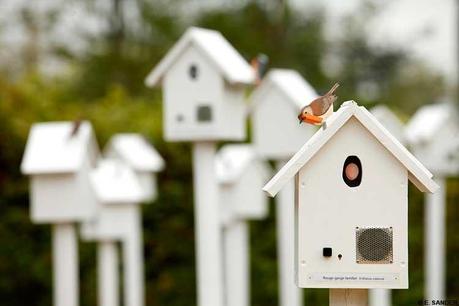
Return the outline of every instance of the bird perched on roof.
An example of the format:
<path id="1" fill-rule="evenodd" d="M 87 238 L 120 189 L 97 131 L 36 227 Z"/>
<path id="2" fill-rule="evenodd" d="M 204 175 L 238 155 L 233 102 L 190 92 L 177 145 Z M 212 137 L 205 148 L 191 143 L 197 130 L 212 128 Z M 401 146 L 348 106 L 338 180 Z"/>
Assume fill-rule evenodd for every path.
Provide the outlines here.
<path id="1" fill-rule="evenodd" d="M 316 125 L 321 125 L 325 119 L 333 113 L 333 103 L 336 101 L 337 97 L 334 93 L 339 86 L 339 83 L 335 83 L 331 89 L 324 95 L 317 98 L 307 105 L 302 108 L 298 117 L 300 124 L 304 122 Z"/>
<path id="2" fill-rule="evenodd" d="M 77 135 L 82 123 L 82 120 L 80 119 L 75 119 L 72 124 L 72 128 L 70 133 L 69 138 L 72 138 L 76 136 Z"/>
<path id="3" fill-rule="evenodd" d="M 256 85 L 260 85 L 261 80 L 266 72 L 269 61 L 269 57 L 266 55 L 261 53 L 254 57 L 251 61 L 251 65 L 255 72 L 256 76 Z"/>

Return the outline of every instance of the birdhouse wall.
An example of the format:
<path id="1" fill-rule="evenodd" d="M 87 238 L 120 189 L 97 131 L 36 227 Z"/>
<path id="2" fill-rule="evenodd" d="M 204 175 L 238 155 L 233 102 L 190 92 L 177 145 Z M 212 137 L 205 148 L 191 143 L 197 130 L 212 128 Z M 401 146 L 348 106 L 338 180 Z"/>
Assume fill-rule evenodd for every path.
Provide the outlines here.
<path id="1" fill-rule="evenodd" d="M 172 141 L 226 140 L 240 139 L 243 134 L 245 125 L 241 125 L 241 117 L 244 116 L 241 89 L 231 89 L 226 85 L 221 73 L 203 52 L 191 45 L 183 53 L 170 68 L 165 75 L 163 83 L 164 117 L 165 140 Z"/>
<path id="2" fill-rule="evenodd" d="M 257 220 L 265 218 L 268 213 L 268 201 L 267 197 L 262 190 L 263 184 L 266 182 L 267 176 L 265 169 L 258 163 L 253 163 L 235 183 L 231 184 L 222 184 L 220 189 L 222 202 L 221 201 L 224 223 L 229 222 L 234 219 L 248 219 Z"/>
<path id="3" fill-rule="evenodd" d="M 312 135 L 315 129 L 311 126 L 303 124 L 300 125 L 297 117 L 300 109 L 295 107 L 287 98 L 284 94 L 273 88 L 256 97 L 258 101 L 252 101 L 254 108 L 252 117 L 253 131 L 253 141 L 258 154 L 262 157 L 267 159 L 284 160 L 289 158 L 295 154 L 298 150 Z"/>
<path id="4" fill-rule="evenodd" d="M 34 223 L 44 223 L 78 222 L 89 218 L 94 215 L 97 206 L 94 195 L 91 188 L 88 174 L 90 169 L 90 164 L 89 159 L 86 159 L 81 170 L 74 174 L 52 174 L 32 175 L 31 180 L 31 218 Z"/>
<path id="5" fill-rule="evenodd" d="M 296 181 L 295 211 L 296 221 L 296 244 L 295 259 L 297 284 L 304 288 L 408 288 L 407 190 L 408 176 L 406 169 L 355 118 L 351 118 L 298 173 Z M 352 188 L 343 180 L 343 168 L 345 161 L 350 156 L 357 156 L 361 163 L 361 184 Z M 382 260 L 365 262 L 371 257 L 368 253 L 375 249 L 382 251 L 376 255 Z M 367 240 L 358 240 L 359 229 L 366 232 Z M 333 254 L 329 257 L 324 256 L 324 248 L 331 248 Z M 375 231 L 366 231 L 370 228 L 378 229 Z M 387 234 L 381 236 L 382 231 Z"/>
<path id="6" fill-rule="evenodd" d="M 157 197 L 157 180 L 155 175 L 149 172 L 136 172 L 136 175 L 143 191 L 144 191 L 145 197 L 145 201 L 148 202 L 154 201 Z"/>
<path id="7" fill-rule="evenodd" d="M 141 220 L 141 214 L 140 207 L 135 204 L 119 204 L 117 205 L 102 205 L 98 212 L 97 216 L 89 221 L 83 223 L 81 229 L 82 238 L 87 241 L 108 240 L 112 240 L 121 241 L 129 236 L 132 232 L 136 231 L 137 224 L 140 224 Z"/>

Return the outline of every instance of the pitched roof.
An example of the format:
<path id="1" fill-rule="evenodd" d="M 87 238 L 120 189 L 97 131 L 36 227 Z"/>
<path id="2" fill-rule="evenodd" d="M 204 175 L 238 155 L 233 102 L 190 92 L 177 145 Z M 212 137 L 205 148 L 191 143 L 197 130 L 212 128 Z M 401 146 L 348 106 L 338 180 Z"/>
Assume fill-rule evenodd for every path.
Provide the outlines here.
<path id="1" fill-rule="evenodd" d="M 442 127 L 445 122 L 452 119 L 455 119 L 457 115 L 453 105 L 446 103 L 439 103 L 437 104 L 432 104 L 421 107 L 414 115 L 408 123 L 405 131 L 405 135 L 410 144 L 415 144 L 421 142 L 429 142 L 437 133 Z"/>
<path id="2" fill-rule="evenodd" d="M 140 184 L 132 169 L 127 165 L 119 160 L 111 159 L 103 159 L 105 160 L 100 160 L 98 165 L 90 174 L 91 183 L 97 199 L 104 204 L 114 204 L 129 203 L 136 204 L 142 202 L 144 198 L 144 194 Z"/>
<path id="3" fill-rule="evenodd" d="M 116 157 L 120 158 L 136 171 L 149 172 L 158 172 L 164 169 L 165 163 L 163 159 L 151 144 L 143 137 L 139 134 L 131 133 L 123 133 L 112 136 L 105 149 L 105 155 L 109 157 Z"/>
<path id="4" fill-rule="evenodd" d="M 182 53 L 186 50 L 188 46 L 192 45 L 202 51 L 221 72 L 228 82 L 233 83 L 238 83 L 247 84 L 252 83 L 255 79 L 255 74 L 252 68 L 225 38 L 217 31 L 194 27 L 190 27 L 185 33 L 153 70 L 149 73 L 144 83 L 150 88 L 159 84 L 163 76 L 169 68 Z"/>
<path id="5" fill-rule="evenodd" d="M 216 175 L 218 183 L 227 184 L 231 184 L 237 181 L 243 174 L 249 166 L 253 165 L 253 163 L 257 161 L 257 156 L 255 151 L 252 145 L 246 144 L 230 144 L 222 147 L 218 152 L 215 161 Z"/>
<path id="6" fill-rule="evenodd" d="M 91 161 L 95 162 L 99 152 L 91 124 L 86 121 L 81 122 L 76 135 L 70 136 L 74 127 L 74 122 L 51 122 L 34 124 L 31 129 L 26 146 L 21 166 L 21 172 L 28 175 L 39 174 L 66 173 L 77 172 L 83 164 L 84 160 L 89 153 Z"/>
<path id="7" fill-rule="evenodd" d="M 303 146 L 288 162 L 263 188 L 270 196 L 275 196 L 286 183 L 321 149 L 350 118 L 354 117 L 406 168 L 409 173 L 409 178 L 422 192 L 434 192 L 439 187 L 432 179 L 433 175 L 394 137 L 375 119 L 373 115 L 363 107 L 358 106 L 354 101 L 346 101 L 326 122 L 327 128 L 323 127 L 310 138 Z"/>
<path id="8" fill-rule="evenodd" d="M 404 126 L 402 122 L 390 109 L 390 108 L 383 104 L 379 104 L 371 109 L 370 111 L 373 116 L 390 132 L 399 140 L 402 144 L 405 143 Z"/>
<path id="9" fill-rule="evenodd" d="M 260 85 L 253 91 L 251 100 L 257 102 L 258 99 L 262 99 L 263 95 L 272 87 L 276 88 L 286 97 L 287 101 L 291 102 L 296 109 L 298 110 L 318 96 L 316 91 L 297 71 L 288 69 L 271 69 L 263 79 Z"/>

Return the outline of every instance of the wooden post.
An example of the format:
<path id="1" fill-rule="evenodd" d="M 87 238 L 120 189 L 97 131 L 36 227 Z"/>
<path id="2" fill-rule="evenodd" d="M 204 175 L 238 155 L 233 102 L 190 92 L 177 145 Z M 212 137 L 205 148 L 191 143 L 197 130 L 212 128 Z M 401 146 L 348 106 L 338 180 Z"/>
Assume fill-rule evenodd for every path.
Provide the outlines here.
<path id="1" fill-rule="evenodd" d="M 248 228 L 246 221 L 242 220 L 236 220 L 227 226 L 224 230 L 224 244 L 225 250 L 224 254 L 225 262 L 226 290 L 225 294 L 226 298 L 226 306 L 249 306 L 249 287 L 250 283 L 249 262 L 249 253 L 248 249 L 249 245 Z"/>
<path id="2" fill-rule="evenodd" d="M 390 306 L 391 304 L 391 292 L 393 292 L 389 289 L 370 289 L 369 292 L 369 302 L 370 306 Z"/>
<path id="3" fill-rule="evenodd" d="M 299 306 L 303 304 L 303 291 L 296 286 L 294 282 L 295 269 L 294 258 L 294 240 L 295 234 L 294 223 L 294 182 L 292 179 L 279 193 L 276 204 L 276 221 L 277 239 L 278 269 L 280 277 L 280 285 L 279 304 L 283 306 Z M 278 169 L 282 168 L 286 161 L 280 161 L 277 165 Z"/>
<path id="4" fill-rule="evenodd" d="M 52 237 L 53 259 L 54 303 L 55 306 L 75 306 L 79 305 L 78 265 L 78 243 L 74 225 L 70 223 L 60 223 L 52 225 Z"/>
<path id="5" fill-rule="evenodd" d="M 98 301 L 100 306 L 119 306 L 119 282 L 118 259 L 117 246 L 115 241 L 102 241 L 98 243 Z"/>
<path id="6" fill-rule="evenodd" d="M 437 177 L 435 180 L 440 187 L 438 191 L 432 194 L 428 193 L 426 195 L 425 210 L 425 235 L 426 239 L 425 248 L 425 265 L 426 263 L 425 272 L 426 270 L 425 281 L 426 287 L 425 289 L 426 299 L 430 300 L 434 299 L 443 300 L 445 297 L 445 222 L 446 180 L 444 177 Z"/>
<path id="7" fill-rule="evenodd" d="M 135 207 L 136 211 L 136 215 L 132 229 L 127 234 L 127 236 L 123 242 L 122 250 L 123 256 L 124 280 L 124 297 L 126 306 L 144 306 L 145 302 L 144 283 L 144 267 L 143 244 L 142 225 L 140 207 Z"/>
<path id="8" fill-rule="evenodd" d="M 223 272 L 222 243 L 220 221 L 220 215 L 218 201 L 218 188 L 214 166 L 216 150 L 216 146 L 214 142 L 197 142 L 193 144 L 193 173 L 195 216 L 195 229 L 196 249 L 197 271 L 197 297 L 199 306 L 223 306 Z"/>
<path id="9" fill-rule="evenodd" d="M 368 306 L 368 289 L 329 289 L 329 306 Z"/>

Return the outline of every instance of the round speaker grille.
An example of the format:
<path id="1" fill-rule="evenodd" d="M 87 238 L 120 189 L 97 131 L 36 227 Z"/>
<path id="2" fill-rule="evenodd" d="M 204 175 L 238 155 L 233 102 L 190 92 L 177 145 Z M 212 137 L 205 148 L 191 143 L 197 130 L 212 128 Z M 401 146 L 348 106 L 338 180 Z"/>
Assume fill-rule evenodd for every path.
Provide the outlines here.
<path id="1" fill-rule="evenodd" d="M 357 263 L 392 263 L 393 257 L 393 241 L 392 228 L 357 228 L 356 233 Z"/>

